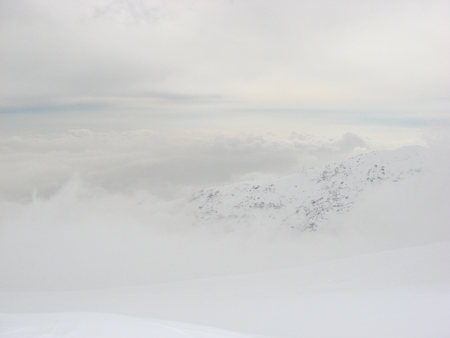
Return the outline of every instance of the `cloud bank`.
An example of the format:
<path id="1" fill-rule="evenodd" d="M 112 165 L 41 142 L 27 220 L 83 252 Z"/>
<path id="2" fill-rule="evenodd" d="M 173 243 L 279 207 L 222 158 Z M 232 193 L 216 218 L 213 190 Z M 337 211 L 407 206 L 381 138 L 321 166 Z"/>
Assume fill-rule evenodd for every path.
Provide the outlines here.
<path id="1" fill-rule="evenodd" d="M 338 137 L 326 138 L 292 132 L 287 138 L 273 134 L 226 133 L 201 133 L 165 134 L 146 130 L 138 131 L 101 133 L 88 130 L 71 130 L 65 133 L 53 134 L 39 134 L 12 136 L 2 138 L 0 164 L 4 170 L 0 176 L 0 191 L 2 197 L 11 200 L 29 200 L 33 194 L 49 197 L 76 175 L 90 185 L 116 193 L 133 194 L 143 191 L 165 198 L 173 198 L 185 195 L 189 190 L 240 181 L 248 179 L 283 175 L 331 162 L 345 159 L 351 156 L 368 151 L 377 146 L 368 139 L 353 133 L 347 133 Z"/>
<path id="2" fill-rule="evenodd" d="M 322 231 L 308 233 L 274 227 L 269 222 L 229 232 L 211 224 L 195 228 L 189 215 L 182 214 L 183 199 L 166 203 L 146 192 L 132 195 L 123 194 L 123 187 L 107 188 L 74 178 L 48 197 L 36 195 L 27 203 L 1 198 L 0 203 L 0 289 L 5 291 L 20 290 L 71 290 L 147 284 L 232 274 L 248 273 L 301 265 L 317 261 L 382 250 L 430 243 L 450 239 L 450 229 L 447 222 L 450 215 L 446 206 L 449 199 L 448 150 L 443 146 L 431 151 L 426 171 L 403 181 L 376 187 L 361 197 L 352 213 L 334 218 Z M 352 135 L 345 135 L 333 141 L 314 140 L 325 148 L 343 146 L 340 151 L 348 151 L 349 143 L 360 147 L 362 140 Z M 34 155 L 40 147 L 53 155 L 59 153 L 55 143 L 53 148 L 38 142 L 28 142 L 21 150 L 35 147 Z M 305 136 L 292 135 L 292 142 L 300 142 Z M 79 151 L 86 157 L 85 150 L 74 147 L 71 152 Z M 250 146 L 241 140 L 239 144 L 245 149 Z M 45 182 L 52 176 L 44 171 Z M 125 179 L 129 173 L 124 169 L 121 173 Z M 79 137 L 90 133 L 77 131 Z M 121 142 L 125 154 L 129 148 Z M 216 146 L 225 140 L 211 142 Z M 269 142 L 268 148 L 275 146 Z M 310 139 L 308 149 L 312 148 Z"/>
<path id="3" fill-rule="evenodd" d="M 136 108 L 147 110 L 169 106 L 175 107 L 181 102 L 198 105 L 211 104 L 217 109 L 227 107 L 252 108 L 345 109 L 389 111 L 399 117 L 406 112 L 421 117 L 440 117 L 448 111 L 450 28 L 448 21 L 450 6 L 444 1 L 411 2 L 407 1 L 345 1 L 335 4 L 328 1 L 213 1 L 177 1 L 105 0 L 88 1 L 21 0 L 12 2 L 1 1 L 2 15 L 0 37 L 2 43 L 0 111 L 62 107 L 69 105 L 107 106 L 111 109 Z"/>

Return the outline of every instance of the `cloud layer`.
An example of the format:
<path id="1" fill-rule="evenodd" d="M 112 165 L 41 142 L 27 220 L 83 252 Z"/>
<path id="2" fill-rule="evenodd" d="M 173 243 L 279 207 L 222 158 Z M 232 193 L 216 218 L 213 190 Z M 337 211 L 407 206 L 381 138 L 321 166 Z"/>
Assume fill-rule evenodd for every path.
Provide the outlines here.
<path id="1" fill-rule="evenodd" d="M 176 135 L 159 133 L 152 131 L 139 131 L 100 133 L 84 129 L 55 134 L 37 134 L 2 137 L 0 163 L 4 170 L 0 178 L 0 190 L 3 198 L 14 200 L 29 200 L 34 193 L 40 196 L 49 196 L 54 193 L 75 176 L 83 180 L 92 186 L 119 193 L 132 194 L 142 191 L 166 198 L 171 198 L 184 195 L 190 190 L 256 178 L 284 175 L 334 161 L 345 159 L 353 155 L 369 151 L 378 145 L 354 133 L 347 133 L 339 137 L 326 138 L 292 132 L 287 138 L 273 134 L 226 133 L 185 133 Z"/>
<path id="2" fill-rule="evenodd" d="M 352 212 L 335 217 L 320 231 L 312 233 L 288 229 L 281 230 L 268 220 L 229 232 L 210 223 L 200 227 L 193 226 L 190 216 L 181 213 L 183 200 L 168 203 L 153 199 L 147 194 L 128 196 L 121 194 L 120 188 L 112 192 L 73 179 L 49 197 L 35 197 L 28 204 L 0 199 L 0 291 L 20 291 L 85 289 L 157 283 L 232 274 L 248 273 L 282 268 L 380 250 L 425 244 L 450 239 L 448 202 L 449 194 L 448 155 L 448 149 L 439 149 L 427 161 L 427 171 L 399 182 L 377 186 L 360 198 Z M 42 146 L 35 141 L 36 147 Z"/>
<path id="3" fill-rule="evenodd" d="M 411 2 L 407 1 L 362 1 L 350 0 L 337 3 L 326 1 L 211 1 L 104 0 L 88 1 L 21 0 L 0 2 L 2 15 L 0 37 L 2 48 L 0 67 L 0 110 L 5 111 L 81 104 L 145 109 L 185 103 L 194 104 L 212 104 L 217 108 L 232 104 L 242 108 L 371 109 L 414 112 L 415 116 L 440 116 L 449 108 L 450 48 L 450 6 L 444 1 Z"/>

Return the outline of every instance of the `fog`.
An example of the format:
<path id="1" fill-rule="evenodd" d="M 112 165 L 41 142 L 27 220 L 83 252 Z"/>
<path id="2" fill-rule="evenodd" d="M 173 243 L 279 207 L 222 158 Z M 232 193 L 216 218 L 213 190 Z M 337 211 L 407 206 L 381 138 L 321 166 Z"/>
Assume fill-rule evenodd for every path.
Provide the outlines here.
<path id="1" fill-rule="evenodd" d="M 113 331 L 120 319 L 107 313 L 199 324 L 276 337 L 309 336 L 435 336 L 450 331 L 444 314 L 449 302 L 448 250 L 450 243 L 449 210 L 450 2 L 439 0 L 417 1 L 301 0 L 297 1 L 161 0 L 0 0 L 0 311 L 0 331 L 10 334 L 75 334 L 89 322 Z M 195 206 L 190 198 L 199 190 L 232 191 L 221 187 L 239 182 L 274 179 L 331 164 L 337 181 L 321 179 L 321 188 L 312 193 L 318 180 L 305 180 L 309 186 L 297 191 L 301 199 L 292 198 L 284 189 L 292 180 L 267 192 L 291 203 L 292 208 L 277 203 L 252 203 L 253 213 L 243 208 L 260 186 L 248 184 L 236 209 L 230 201 L 236 193 L 215 201 L 226 209 Z M 424 162 L 405 174 L 403 161 L 392 171 L 361 165 L 358 170 L 333 164 L 371 152 L 424 145 Z M 302 217 L 301 210 L 318 219 L 307 231 L 288 227 Z M 125 337 L 137 329 L 135 320 L 125 320 Z M 281 224 L 271 220 L 274 204 Z M 65 315 L 71 311 L 85 311 L 91 314 Z M 328 189 L 328 198 L 315 197 Z M 243 222 L 234 222 L 233 216 L 242 217 Z M 399 163 L 389 155 L 389 164 Z M 59 313 L 44 317 L 44 311 Z"/>
<path id="2" fill-rule="evenodd" d="M 444 139 L 429 147 L 424 171 L 419 175 L 397 182 L 375 187 L 361 195 L 352 212 L 332 219 L 316 233 L 303 232 L 293 229 L 280 229 L 267 221 L 231 231 L 209 224 L 195 227 L 191 216 L 182 208 L 188 197 L 169 200 L 158 197 L 144 189 L 132 192 L 92 183 L 81 175 L 74 176 L 53 191 L 41 195 L 37 188 L 29 200 L 23 200 L 8 189 L 0 202 L 0 290 L 5 291 L 72 290 L 158 283 L 224 275 L 248 273 L 297 266 L 317 261 L 388 249 L 425 244 L 450 239 L 448 200 L 450 200 L 448 172 L 448 148 Z M 129 172 L 124 171 L 116 187 L 130 181 Z M 54 172 L 43 172 L 44 182 L 51 181 Z M 23 162 L 21 151 L 9 156 Z M 14 178 L 14 173 L 2 173 L 3 183 L 9 175 Z M 23 189 L 19 183 L 17 190 Z M 39 150 L 34 155 L 39 156 Z"/>
<path id="3" fill-rule="evenodd" d="M 273 133 L 223 132 L 199 132 L 165 133 L 148 130 L 138 130 L 123 132 L 95 132 L 88 129 L 82 129 L 56 133 L 22 133 L 10 136 L 0 137 L 0 164 L 3 169 L 0 179 L 0 196 L 8 200 L 28 201 L 34 192 L 39 196 L 51 196 L 74 176 L 78 176 L 92 187 L 100 187 L 113 193 L 134 194 L 140 191 L 146 191 L 158 197 L 169 199 L 185 196 L 188 191 L 249 179 L 279 176 L 321 165 L 380 148 L 383 143 L 370 141 L 369 137 L 350 132 L 335 136 L 323 137 L 310 134 L 293 132 L 287 135 L 278 135 Z"/>

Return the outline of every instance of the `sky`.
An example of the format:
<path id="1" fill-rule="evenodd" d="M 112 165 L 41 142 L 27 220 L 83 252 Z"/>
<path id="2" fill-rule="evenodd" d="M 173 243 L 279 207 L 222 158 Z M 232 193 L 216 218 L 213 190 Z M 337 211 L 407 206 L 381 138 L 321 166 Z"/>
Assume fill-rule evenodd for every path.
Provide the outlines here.
<path id="1" fill-rule="evenodd" d="M 0 0 L 0 164 L 4 169 L 0 179 L 0 194 L 8 199 L 27 199 L 33 192 L 47 196 L 76 174 L 93 184 L 116 191 L 127 192 L 143 189 L 163 198 L 177 197 L 192 189 L 261 177 L 281 175 L 343 159 L 359 153 L 414 144 L 426 144 L 431 128 L 448 125 L 450 114 L 450 8 L 449 1 L 355 1 L 300 1 L 106 0 Z"/>

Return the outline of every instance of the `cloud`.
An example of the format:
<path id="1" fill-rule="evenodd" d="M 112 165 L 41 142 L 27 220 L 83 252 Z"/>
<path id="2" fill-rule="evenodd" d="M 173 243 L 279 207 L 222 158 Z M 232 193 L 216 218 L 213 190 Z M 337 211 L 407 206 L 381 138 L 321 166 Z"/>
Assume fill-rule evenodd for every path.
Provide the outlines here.
<path id="1" fill-rule="evenodd" d="M 152 96 L 142 98 L 142 93 L 167 93 L 163 104 L 176 103 L 178 97 L 221 97 L 214 107 L 223 107 L 223 102 L 233 102 L 243 108 L 268 105 L 289 108 L 390 109 L 394 112 L 399 110 L 436 112 L 448 108 L 449 44 L 448 5 L 439 1 L 423 3 L 392 2 L 362 3 L 358 1 L 346 1 L 336 6 L 326 1 L 272 2 L 251 1 L 239 2 L 219 1 L 213 2 L 199 1 L 81 1 L 23 0 L 14 5 L 2 4 L 14 18 L 2 23 L 0 38 L 2 44 L 0 105 L 1 109 L 78 103 L 133 107 L 160 107 L 161 103 Z"/>
<path id="2" fill-rule="evenodd" d="M 175 0 L 169 2 L 165 1 L 122 0 L 113 0 L 111 1 L 99 1 L 93 5 L 94 8 L 92 16 L 96 19 L 102 19 L 106 18 L 126 24 L 139 24 L 143 22 L 150 22 L 157 23 L 163 20 L 172 20 L 181 10 L 189 10 L 196 6 L 200 2 L 190 1 L 181 1 Z"/>
<path id="3" fill-rule="evenodd" d="M 152 198 L 146 193 L 135 196 L 125 196 L 119 188 L 109 191 L 77 179 L 70 180 L 49 197 L 36 196 L 26 204 L 0 198 L 0 290 L 5 291 L 49 291 L 99 288 L 167 282 L 231 274 L 249 273 L 283 268 L 381 250 L 426 244 L 450 238 L 448 223 L 449 180 L 447 158 L 438 148 L 423 173 L 395 183 L 378 186 L 361 196 L 352 212 L 335 218 L 320 231 L 313 233 L 303 233 L 290 229 L 280 230 L 269 221 L 231 232 L 218 228 L 215 223 L 199 227 L 193 227 L 190 218 L 180 213 L 183 201 L 165 202 Z M 8 156 L 9 161 L 27 159 L 30 167 L 16 166 L 31 170 L 45 157 L 50 165 L 65 163 L 63 152 L 69 152 L 75 163 L 83 164 L 91 170 L 96 164 L 99 174 L 116 180 L 129 179 L 132 186 L 135 178 L 127 176 L 132 170 L 141 171 L 133 166 L 118 173 L 108 173 L 112 160 L 132 163 L 143 156 L 149 140 L 172 147 L 176 140 L 171 141 L 149 132 L 108 135 L 98 135 L 86 130 L 78 130 L 63 136 L 23 138 L 8 141 L 7 147 L 16 150 Z M 239 160 L 255 151 L 264 152 L 271 148 L 281 147 L 282 141 L 260 136 L 232 137 L 209 135 L 202 142 L 207 143 L 201 153 L 208 157 L 206 149 L 213 153 L 218 149 L 231 148 L 243 153 Z M 294 148 L 313 152 L 323 147 L 336 150 L 343 137 L 330 141 L 306 135 L 292 135 L 301 145 Z M 170 158 L 178 157 L 197 140 L 166 155 L 167 148 L 159 150 Z M 49 182 L 55 176 L 46 171 L 41 182 Z M 110 145 L 116 152 L 114 156 L 102 153 Z M 21 182 L 11 176 L 11 180 L 19 191 Z M 99 163 L 86 163 L 103 155 Z M 220 162 L 216 169 L 228 162 L 235 165 L 233 160 Z M 130 143 L 136 150 L 136 154 L 130 154 Z M 26 178 L 29 173 L 24 172 L 19 177 Z M 186 138 L 177 140 L 185 145 Z M 224 159 L 230 159 L 225 152 Z"/>
<path id="4" fill-rule="evenodd" d="M 368 149 L 368 145 L 367 140 L 365 140 L 355 133 L 352 133 L 348 132 L 350 133 L 345 133 L 342 137 L 337 143 L 340 149 L 347 152 L 352 152 L 355 148 Z"/>
<path id="5" fill-rule="evenodd" d="M 203 187 L 230 183 L 253 178 L 284 175 L 333 161 L 342 160 L 350 156 L 369 151 L 372 147 L 369 140 L 354 133 L 347 133 L 340 137 L 324 138 L 312 135 L 292 133 L 288 138 L 276 134 L 224 133 L 185 133 L 177 135 L 144 130 L 138 131 L 101 133 L 83 129 L 63 133 L 22 135 L 3 137 L 0 163 L 5 169 L 0 177 L 0 190 L 6 199 L 29 199 L 33 193 L 46 196 L 53 194 L 76 174 L 89 184 L 115 192 L 131 194 L 143 190 L 167 199 L 185 194 L 187 189 L 199 189 Z"/>

